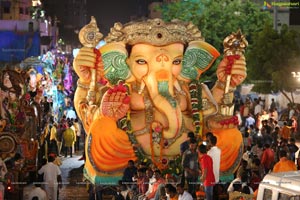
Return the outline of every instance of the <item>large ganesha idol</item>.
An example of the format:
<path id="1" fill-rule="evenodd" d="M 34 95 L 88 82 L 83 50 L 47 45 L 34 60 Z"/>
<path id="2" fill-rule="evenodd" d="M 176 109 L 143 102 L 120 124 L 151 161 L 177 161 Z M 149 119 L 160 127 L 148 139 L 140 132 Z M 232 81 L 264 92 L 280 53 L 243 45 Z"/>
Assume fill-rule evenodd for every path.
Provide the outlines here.
<path id="1" fill-rule="evenodd" d="M 224 58 L 219 64 L 216 72 L 218 79 L 211 91 L 205 84 L 199 82 L 200 75 L 208 70 L 220 54 L 215 48 L 205 42 L 198 28 L 192 24 L 176 20 L 165 22 L 160 19 L 152 19 L 124 24 L 117 23 L 112 27 L 108 36 L 104 39 L 106 43 L 99 49 L 94 48 L 102 36 L 93 17 L 91 22 L 80 31 L 79 38 L 84 47 L 82 47 L 74 60 L 74 68 L 79 77 L 74 100 L 75 107 L 87 133 L 86 148 L 86 161 L 84 171 L 85 175 L 92 183 L 99 184 L 117 183 L 127 165 L 128 160 L 142 161 L 149 160 L 159 168 L 163 170 L 168 168 L 170 162 L 180 155 L 180 144 L 186 140 L 188 131 L 194 131 L 201 142 L 203 138 L 202 133 L 212 131 L 218 138 L 217 146 L 221 147 L 221 173 L 226 174 L 231 174 L 235 171 L 240 160 L 243 149 L 241 133 L 237 130 L 237 119 L 233 116 L 232 107 L 233 92 L 236 86 L 242 83 L 246 76 L 246 63 L 243 55 L 247 42 L 244 37 L 239 31 L 228 36 L 224 41 Z"/>

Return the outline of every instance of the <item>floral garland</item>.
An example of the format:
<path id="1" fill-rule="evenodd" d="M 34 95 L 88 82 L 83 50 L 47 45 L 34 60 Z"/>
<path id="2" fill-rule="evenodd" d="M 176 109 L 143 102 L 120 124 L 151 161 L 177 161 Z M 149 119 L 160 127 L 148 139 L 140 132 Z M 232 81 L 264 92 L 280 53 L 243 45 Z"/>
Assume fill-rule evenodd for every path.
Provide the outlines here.
<path id="1" fill-rule="evenodd" d="M 119 124 L 122 130 L 126 131 L 130 141 L 132 144 L 135 151 L 136 157 L 137 155 L 138 160 L 148 164 L 155 164 L 161 171 L 162 169 L 162 174 L 167 174 L 167 173 L 179 175 L 182 170 L 181 161 L 181 156 L 179 155 L 174 157 L 174 159 L 170 160 L 163 158 L 163 150 L 166 145 L 165 142 L 166 142 L 163 138 L 163 131 L 162 127 L 158 124 L 153 122 L 150 129 L 150 134 L 151 154 L 151 160 L 149 160 L 141 146 L 138 142 L 135 135 L 133 133 L 131 123 L 130 115 L 130 111 L 128 111 L 126 116 L 119 120 Z M 193 118 L 194 123 L 195 127 L 195 133 L 200 139 L 202 136 L 203 119 L 202 117 L 203 113 L 202 112 L 202 102 L 198 100 L 202 98 L 202 90 L 201 83 L 196 80 L 191 82 L 189 86 L 189 90 L 191 95 L 191 99 Z M 153 142 L 159 144 L 160 148 L 160 155 L 158 161 L 155 160 Z M 129 90 L 130 85 L 126 85 L 127 90 L 127 94 L 129 95 L 130 88 Z"/>
<path id="2" fill-rule="evenodd" d="M 146 163 L 148 162 L 148 160 L 145 154 L 145 153 L 138 142 L 134 134 L 133 133 L 131 123 L 130 114 L 130 110 L 126 113 L 128 114 L 119 120 L 120 126 L 121 129 L 125 131 L 126 131 L 127 134 L 131 143 L 132 144 L 135 151 L 135 153 L 138 159 Z M 129 87 L 131 86 L 127 84 L 125 84 L 125 86 L 127 89 L 127 94 L 130 95 L 129 91 L 130 91 Z"/>
<path id="3" fill-rule="evenodd" d="M 195 126 L 195 135 L 200 139 L 202 138 L 203 122 L 202 102 L 201 100 L 202 98 L 202 90 L 201 83 L 197 80 L 193 80 L 189 85 L 189 91 L 191 96 L 192 114 L 193 122 Z"/>
<path id="4" fill-rule="evenodd" d="M 162 158 L 163 154 L 164 141 L 163 140 L 163 130 L 159 123 L 158 125 L 157 123 L 156 126 L 154 121 L 151 126 L 150 132 L 149 136 L 150 135 L 151 153 L 151 155 L 152 163 L 156 165 L 160 170 L 162 170 L 166 168 L 167 160 Z M 158 143 L 160 147 L 160 153 L 158 161 L 156 161 L 155 157 L 154 148 L 154 143 Z M 157 140 L 156 141 L 155 140 L 153 144 L 153 138 Z"/>

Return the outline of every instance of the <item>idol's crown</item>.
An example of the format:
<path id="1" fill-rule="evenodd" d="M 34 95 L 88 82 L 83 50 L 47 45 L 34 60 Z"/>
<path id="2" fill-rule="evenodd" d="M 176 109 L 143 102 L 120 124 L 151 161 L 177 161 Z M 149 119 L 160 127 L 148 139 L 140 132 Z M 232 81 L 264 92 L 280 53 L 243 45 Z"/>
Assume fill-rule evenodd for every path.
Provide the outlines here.
<path id="1" fill-rule="evenodd" d="M 190 41 L 199 40 L 204 40 L 201 35 L 200 31 L 195 25 L 190 22 L 189 23 L 174 19 L 170 22 L 165 22 L 161 19 L 155 18 L 157 19 L 149 19 L 145 21 L 135 22 L 130 22 L 126 24 L 122 25 L 121 23 L 115 23 L 114 27 L 112 27 L 109 34 L 105 39 L 106 43 L 117 42 L 123 42 L 127 44 L 132 45 L 139 43 L 146 43 L 158 46 L 168 45 L 169 44 L 179 42 L 187 45 Z"/>

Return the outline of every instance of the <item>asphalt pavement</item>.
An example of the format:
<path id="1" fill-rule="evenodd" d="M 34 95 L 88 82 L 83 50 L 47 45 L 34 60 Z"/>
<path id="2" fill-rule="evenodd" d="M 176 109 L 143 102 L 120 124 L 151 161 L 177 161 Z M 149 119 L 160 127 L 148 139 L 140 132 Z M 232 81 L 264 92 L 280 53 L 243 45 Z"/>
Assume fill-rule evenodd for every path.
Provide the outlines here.
<path id="1" fill-rule="evenodd" d="M 63 185 L 61 189 L 59 191 L 59 200 L 88 200 L 88 195 L 87 184 L 84 180 L 83 175 L 83 171 L 84 161 L 78 159 L 82 157 L 82 152 L 78 152 L 80 153 L 73 155 L 73 157 L 60 157 L 62 164 L 60 167 L 62 174 L 62 181 Z"/>

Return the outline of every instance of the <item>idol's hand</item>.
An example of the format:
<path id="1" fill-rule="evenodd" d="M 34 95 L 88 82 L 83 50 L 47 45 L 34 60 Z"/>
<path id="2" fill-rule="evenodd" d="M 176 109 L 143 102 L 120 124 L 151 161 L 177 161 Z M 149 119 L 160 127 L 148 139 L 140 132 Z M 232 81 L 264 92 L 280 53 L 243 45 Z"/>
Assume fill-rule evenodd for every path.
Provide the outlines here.
<path id="1" fill-rule="evenodd" d="M 244 81 L 247 75 L 246 71 L 247 71 L 246 67 L 246 63 L 245 58 L 243 55 L 239 56 L 238 57 L 238 58 L 233 60 L 233 63 L 229 63 L 232 62 L 226 57 L 225 56 L 219 64 L 217 70 L 217 76 L 219 81 L 223 83 L 227 82 L 226 81 L 226 78 L 228 74 L 231 74 L 230 85 L 230 87 L 234 88 L 240 84 Z M 230 69 L 229 70 L 228 66 L 231 65 Z"/>
<path id="2" fill-rule="evenodd" d="M 104 95 L 102 100 L 101 107 L 100 107 L 102 115 L 118 120 L 125 116 L 129 108 L 130 98 L 127 94 L 127 90 L 125 86 L 121 84 L 119 84 L 108 90 Z"/>
<path id="3" fill-rule="evenodd" d="M 75 71 L 79 77 L 80 82 L 84 84 L 89 84 L 91 80 L 91 70 L 93 67 L 96 71 L 97 82 L 99 82 L 103 76 L 102 77 L 103 68 L 103 64 L 101 56 L 100 51 L 96 49 L 86 47 L 82 47 L 79 51 L 77 56 L 76 56 L 74 60 L 73 65 Z"/>

